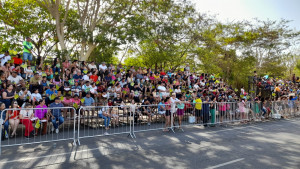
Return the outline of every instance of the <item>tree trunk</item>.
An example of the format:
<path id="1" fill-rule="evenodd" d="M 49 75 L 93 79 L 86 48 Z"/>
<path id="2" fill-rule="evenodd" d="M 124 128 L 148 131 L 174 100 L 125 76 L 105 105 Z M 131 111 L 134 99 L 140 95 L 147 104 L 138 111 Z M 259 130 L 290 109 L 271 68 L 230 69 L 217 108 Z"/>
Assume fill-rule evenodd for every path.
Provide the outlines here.
<path id="1" fill-rule="evenodd" d="M 81 61 L 85 61 L 88 60 L 89 57 L 92 52 L 96 47 L 96 45 L 92 44 L 82 44 L 82 47 L 80 53 L 80 59 Z M 85 53 L 85 49 L 88 48 L 88 49 Z"/>

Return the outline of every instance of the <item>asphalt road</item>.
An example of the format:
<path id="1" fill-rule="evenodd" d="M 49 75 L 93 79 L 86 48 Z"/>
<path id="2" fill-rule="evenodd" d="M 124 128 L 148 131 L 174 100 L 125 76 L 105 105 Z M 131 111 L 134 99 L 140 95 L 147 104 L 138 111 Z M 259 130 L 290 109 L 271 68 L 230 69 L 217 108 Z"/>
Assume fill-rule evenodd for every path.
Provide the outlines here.
<path id="1" fill-rule="evenodd" d="M 261 169 L 274 169 L 279 168 L 296 169 L 300 169 L 300 118 L 296 119 L 284 120 L 222 127 L 206 128 L 199 126 L 184 127 L 184 131 L 169 132 L 153 131 L 136 133 L 137 139 L 132 139 L 126 135 L 108 136 L 93 138 L 81 139 L 81 146 L 72 146 L 71 141 L 66 141 L 54 143 L 49 143 L 3 148 L 0 158 L 0 168 L 60 168 L 64 169 L 71 168 L 103 168 L 107 169 L 138 168 L 162 168 L 213 169 L 233 169 L 237 168 L 246 169 L 250 168 Z"/>

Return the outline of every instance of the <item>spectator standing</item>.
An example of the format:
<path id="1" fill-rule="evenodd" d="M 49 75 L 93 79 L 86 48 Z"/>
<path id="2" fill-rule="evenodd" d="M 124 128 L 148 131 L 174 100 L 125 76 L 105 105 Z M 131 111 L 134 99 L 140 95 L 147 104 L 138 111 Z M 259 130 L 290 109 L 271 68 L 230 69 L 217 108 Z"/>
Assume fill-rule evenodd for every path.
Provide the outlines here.
<path id="1" fill-rule="evenodd" d="M 31 38 L 30 37 L 26 37 L 26 41 L 23 42 L 23 48 L 24 46 L 23 53 L 23 59 L 25 63 L 27 60 L 28 65 L 30 65 L 32 60 L 32 52 L 33 46 L 31 42 Z"/>

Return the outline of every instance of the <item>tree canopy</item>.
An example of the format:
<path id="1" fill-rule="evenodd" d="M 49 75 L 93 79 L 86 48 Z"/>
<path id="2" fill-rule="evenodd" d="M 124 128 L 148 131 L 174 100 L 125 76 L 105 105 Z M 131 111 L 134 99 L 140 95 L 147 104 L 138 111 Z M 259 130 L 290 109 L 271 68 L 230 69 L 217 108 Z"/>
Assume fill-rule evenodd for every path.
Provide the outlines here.
<path id="1" fill-rule="evenodd" d="M 284 19 L 275 21 L 254 19 L 246 21 L 230 22 L 226 23 L 218 20 L 214 17 L 196 10 L 193 4 L 185 0 L 58 0 L 5 0 L 0 2 L 0 50 L 15 50 L 22 53 L 22 42 L 26 36 L 32 37 L 34 46 L 35 55 L 43 58 L 50 57 L 60 57 L 68 59 L 76 59 L 84 61 L 104 61 L 115 64 L 122 63 L 128 66 L 132 65 L 157 69 L 161 68 L 174 70 L 183 68 L 186 63 L 190 64 L 193 71 L 199 73 L 203 72 L 216 74 L 235 86 L 245 86 L 253 71 L 257 71 L 259 75 L 280 76 L 290 77 L 293 73 L 300 75 L 299 46 L 299 31 L 291 29 L 288 25 L 290 21 Z"/>

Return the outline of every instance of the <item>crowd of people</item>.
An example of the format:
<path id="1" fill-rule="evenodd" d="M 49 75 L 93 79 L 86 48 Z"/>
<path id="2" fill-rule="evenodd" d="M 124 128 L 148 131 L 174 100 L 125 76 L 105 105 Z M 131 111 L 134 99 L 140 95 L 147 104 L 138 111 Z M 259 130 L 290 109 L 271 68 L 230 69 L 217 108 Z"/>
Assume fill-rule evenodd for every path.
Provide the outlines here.
<path id="1" fill-rule="evenodd" d="M 32 66 L 32 45 L 29 37 L 23 44 L 24 46 L 23 57 L 18 54 L 12 58 L 7 50 L 0 58 L 1 62 L 0 73 L 0 91 L 1 101 L 0 110 L 9 109 L 2 114 L 3 131 L 2 138 L 15 137 L 18 124 L 22 124 L 26 127 L 25 137 L 29 138 L 34 136 L 38 133 L 33 124 L 33 118 L 43 126 L 42 130 L 42 134 L 46 134 L 46 130 L 48 122 L 52 122 L 54 132 L 59 133 L 59 125 L 63 124 L 64 120 L 67 116 L 67 110 L 63 107 L 74 107 L 77 112 L 70 112 L 72 117 L 75 113 L 80 114 L 78 111 L 81 106 L 110 106 L 143 105 L 141 113 L 149 117 L 147 124 L 151 126 L 151 121 L 152 109 L 146 107 L 149 105 L 157 105 L 158 113 L 166 117 L 166 132 L 171 123 L 170 119 L 171 113 L 176 113 L 179 119 L 179 126 L 186 110 L 191 109 L 196 118 L 196 123 L 203 121 L 204 124 L 208 123 L 209 117 L 209 113 L 213 114 L 215 110 L 214 103 L 221 102 L 240 102 L 239 109 L 243 116 L 244 109 L 247 105 L 246 101 L 255 101 L 255 104 L 249 106 L 254 113 L 267 112 L 264 114 L 269 114 L 268 108 L 265 105 L 265 99 L 259 97 L 259 93 L 253 99 L 243 88 L 237 90 L 226 84 L 222 78 L 217 77 L 213 74 L 208 75 L 204 73 L 200 74 L 190 71 L 190 67 L 187 63 L 183 70 L 174 71 L 161 69 L 155 71 L 150 68 L 134 67 L 126 67 L 121 64 L 115 66 L 111 64 L 108 65 L 104 62 L 98 65 L 93 61 L 89 62 L 74 60 L 73 61 L 67 60 L 62 61 L 58 58 L 54 59 L 51 64 L 44 65 L 37 63 Z M 294 78 L 289 81 L 285 81 L 267 77 L 259 78 L 255 75 L 254 80 L 258 89 L 269 89 L 276 95 L 272 98 L 283 99 L 296 100 L 300 91 L 298 87 L 299 78 Z M 99 117 L 104 119 L 105 129 L 109 129 L 110 121 L 114 118 L 114 124 L 118 125 L 118 115 L 110 109 L 104 108 L 98 111 Z M 220 111 L 221 122 L 226 113 L 226 104 L 217 109 Z M 129 111 L 134 112 L 135 106 L 131 106 Z M 57 108 L 50 111 L 45 108 Z M 11 133 L 9 133 L 9 126 L 11 126 Z M 41 108 L 33 110 L 29 108 Z"/>

